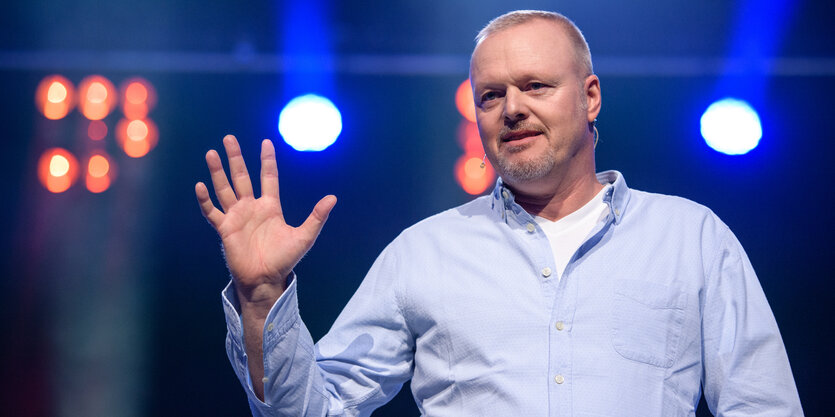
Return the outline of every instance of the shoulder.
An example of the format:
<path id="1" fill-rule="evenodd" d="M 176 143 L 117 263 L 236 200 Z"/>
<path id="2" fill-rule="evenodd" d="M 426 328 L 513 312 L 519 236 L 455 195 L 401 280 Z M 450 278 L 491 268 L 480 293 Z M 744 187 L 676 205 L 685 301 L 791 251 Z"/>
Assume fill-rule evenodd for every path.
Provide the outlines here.
<path id="1" fill-rule="evenodd" d="M 490 224 L 495 223 L 495 216 L 492 210 L 492 199 L 490 195 L 475 198 L 475 199 L 459 206 L 451 208 L 426 218 L 403 230 L 394 240 L 390 246 L 417 245 L 435 244 L 439 245 L 455 236 L 459 237 L 471 235 L 472 230 L 483 230 Z"/>
<path id="2" fill-rule="evenodd" d="M 631 189 L 629 202 L 627 210 L 631 213 L 629 217 L 637 220 L 652 221 L 697 224 L 705 226 L 713 226 L 718 230 L 728 228 L 711 209 L 701 204 L 686 198 L 676 196 Z"/>

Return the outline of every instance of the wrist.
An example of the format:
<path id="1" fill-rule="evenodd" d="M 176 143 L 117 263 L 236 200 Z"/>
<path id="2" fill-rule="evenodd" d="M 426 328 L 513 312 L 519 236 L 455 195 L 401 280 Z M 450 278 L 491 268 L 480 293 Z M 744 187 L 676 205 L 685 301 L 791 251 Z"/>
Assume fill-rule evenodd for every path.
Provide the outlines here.
<path id="1" fill-rule="evenodd" d="M 252 318 L 261 319 L 265 319 L 274 304 L 286 289 L 286 282 L 281 284 L 266 283 L 251 287 L 242 287 L 236 283 L 235 288 L 236 293 L 241 310 L 241 314 Z"/>

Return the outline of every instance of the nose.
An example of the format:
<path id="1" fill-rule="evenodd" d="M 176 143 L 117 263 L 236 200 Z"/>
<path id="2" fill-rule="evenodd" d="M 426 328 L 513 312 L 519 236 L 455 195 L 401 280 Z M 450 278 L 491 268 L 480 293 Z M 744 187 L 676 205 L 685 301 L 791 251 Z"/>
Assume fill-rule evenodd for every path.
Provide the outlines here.
<path id="1" fill-rule="evenodd" d="M 524 93 L 516 89 L 510 88 L 505 92 L 503 115 L 506 123 L 512 124 L 527 118 L 529 114 L 529 110 L 525 101 Z"/>

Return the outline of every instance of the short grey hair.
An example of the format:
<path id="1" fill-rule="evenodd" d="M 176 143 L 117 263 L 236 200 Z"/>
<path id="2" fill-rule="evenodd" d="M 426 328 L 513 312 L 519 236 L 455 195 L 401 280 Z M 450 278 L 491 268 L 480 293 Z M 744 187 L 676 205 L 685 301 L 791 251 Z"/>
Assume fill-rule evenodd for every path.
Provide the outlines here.
<path id="1" fill-rule="evenodd" d="M 476 47 L 488 37 L 496 32 L 534 20 L 538 19 L 555 22 L 560 25 L 571 42 L 575 52 L 575 56 L 581 69 L 585 70 L 587 76 L 594 73 L 591 59 L 591 55 L 589 47 L 585 37 L 575 23 L 565 16 L 559 13 L 547 11 L 533 10 L 517 10 L 502 15 L 490 21 L 477 35 L 475 39 L 476 43 Z"/>

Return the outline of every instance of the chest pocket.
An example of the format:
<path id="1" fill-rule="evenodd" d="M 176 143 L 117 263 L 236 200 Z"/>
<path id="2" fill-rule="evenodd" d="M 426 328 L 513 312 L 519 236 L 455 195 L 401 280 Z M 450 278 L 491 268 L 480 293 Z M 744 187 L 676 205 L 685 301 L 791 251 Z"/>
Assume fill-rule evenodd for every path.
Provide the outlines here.
<path id="1" fill-rule="evenodd" d="M 633 280 L 619 280 L 614 283 L 613 305 L 611 317 L 612 343 L 615 350 L 624 358 L 664 368 L 670 368 L 677 357 L 683 325 L 685 320 L 686 294 L 682 289 L 649 282 Z"/>

